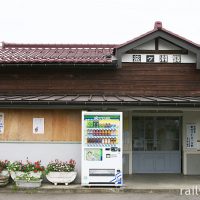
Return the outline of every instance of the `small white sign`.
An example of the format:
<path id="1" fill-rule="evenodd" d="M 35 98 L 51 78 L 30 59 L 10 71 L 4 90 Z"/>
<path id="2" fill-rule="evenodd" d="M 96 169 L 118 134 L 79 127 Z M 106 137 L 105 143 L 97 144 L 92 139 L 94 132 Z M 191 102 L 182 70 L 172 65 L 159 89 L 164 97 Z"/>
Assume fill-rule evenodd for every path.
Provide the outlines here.
<path id="1" fill-rule="evenodd" d="M 4 132 L 4 113 L 0 113 L 0 134 L 3 134 Z"/>
<path id="2" fill-rule="evenodd" d="M 44 118 L 33 118 L 33 133 L 36 134 L 44 134 Z"/>
<path id="3" fill-rule="evenodd" d="M 187 124 L 187 131 L 186 146 L 188 148 L 197 148 L 197 129 L 196 124 Z"/>

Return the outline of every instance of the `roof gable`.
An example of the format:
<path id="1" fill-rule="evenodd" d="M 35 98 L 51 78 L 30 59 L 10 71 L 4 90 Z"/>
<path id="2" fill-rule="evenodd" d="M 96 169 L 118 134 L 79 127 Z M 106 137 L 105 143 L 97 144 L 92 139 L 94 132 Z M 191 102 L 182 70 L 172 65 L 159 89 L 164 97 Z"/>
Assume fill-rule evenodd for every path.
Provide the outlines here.
<path id="1" fill-rule="evenodd" d="M 157 38 L 160 38 L 171 43 L 175 44 L 175 46 L 182 48 L 180 49 L 185 49 L 190 51 L 196 55 L 197 59 L 197 68 L 200 69 L 200 45 L 196 44 L 191 41 L 184 38 L 174 33 L 163 28 L 162 27 L 162 23 L 160 22 L 156 22 L 153 30 L 150 31 L 134 39 L 122 44 L 117 46 L 115 50 L 115 54 L 117 58 L 118 62 L 118 67 L 122 66 L 121 65 L 121 56 L 126 52 L 132 49 L 137 49 L 137 47 L 141 46 Z"/>
<path id="2" fill-rule="evenodd" d="M 162 38 L 156 38 L 152 40 L 151 40 L 148 42 L 141 45 L 137 46 L 134 48 L 132 49 L 135 50 L 182 50 L 184 49 L 179 46 L 175 44 L 173 44 L 173 43 Z"/>

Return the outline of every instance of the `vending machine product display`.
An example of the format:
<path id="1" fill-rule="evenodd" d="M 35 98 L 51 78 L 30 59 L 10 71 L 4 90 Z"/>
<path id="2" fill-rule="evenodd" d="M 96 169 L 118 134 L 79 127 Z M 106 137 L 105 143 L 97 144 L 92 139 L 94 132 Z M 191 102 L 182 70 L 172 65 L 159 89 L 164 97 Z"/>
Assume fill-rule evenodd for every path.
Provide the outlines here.
<path id="1" fill-rule="evenodd" d="M 81 181 L 83 186 L 122 186 L 123 181 L 122 176 L 122 116 L 122 112 L 82 112 L 82 174 Z"/>

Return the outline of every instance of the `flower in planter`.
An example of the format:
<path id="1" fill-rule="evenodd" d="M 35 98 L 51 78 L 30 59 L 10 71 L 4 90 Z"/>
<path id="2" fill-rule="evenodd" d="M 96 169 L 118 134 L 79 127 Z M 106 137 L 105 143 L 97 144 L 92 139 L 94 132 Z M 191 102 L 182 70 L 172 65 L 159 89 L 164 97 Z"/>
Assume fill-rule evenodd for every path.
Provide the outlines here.
<path id="1" fill-rule="evenodd" d="M 75 170 L 76 161 L 75 163 L 75 161 L 71 159 L 68 161 L 66 161 L 64 162 L 57 159 L 55 161 L 51 161 L 47 166 L 45 172 L 46 170 L 46 174 L 48 174 L 50 172 L 70 172 Z"/>
<path id="2" fill-rule="evenodd" d="M 42 166 L 41 165 L 41 161 L 38 161 L 34 163 L 34 170 L 32 170 L 36 173 L 39 171 L 43 171 L 46 169 Z"/>
<path id="3" fill-rule="evenodd" d="M 41 179 L 40 178 L 36 178 L 36 177 L 30 175 L 30 173 L 24 173 L 23 175 L 17 176 L 15 180 L 23 180 L 27 182 L 34 181 L 40 181 Z"/>
<path id="4" fill-rule="evenodd" d="M 0 174 L 3 170 L 7 170 L 8 164 L 9 166 L 9 161 L 8 160 L 2 161 L 0 159 Z"/>
<path id="5" fill-rule="evenodd" d="M 25 163 L 22 163 L 22 161 L 16 161 L 12 163 L 9 164 L 8 169 L 10 172 L 12 179 L 15 180 L 17 176 L 20 176 L 24 174 L 28 174 L 37 178 L 41 178 L 43 174 L 45 168 L 41 165 L 41 161 L 34 162 L 34 163 L 27 160 Z"/>
<path id="6" fill-rule="evenodd" d="M 51 182 L 55 184 L 53 185 L 57 185 L 59 183 L 63 183 L 66 185 L 67 185 L 75 180 L 76 176 L 77 176 L 77 172 L 75 172 L 75 167 L 76 163 L 75 161 L 71 159 L 72 160 L 66 161 L 64 162 L 57 159 L 55 161 L 51 161 L 47 166 L 45 172 L 46 170 L 46 178 Z"/>
<path id="7" fill-rule="evenodd" d="M 41 161 L 38 161 L 33 163 L 27 160 L 25 164 L 23 163 L 21 162 L 23 161 L 16 161 L 14 162 L 9 164 L 8 166 L 8 170 L 10 171 L 14 171 L 14 172 L 18 171 L 27 173 L 28 172 L 32 172 L 32 171 L 36 173 L 39 172 L 43 172 L 44 170 L 44 166 L 41 166 Z"/>
<path id="8" fill-rule="evenodd" d="M 8 167 L 6 168 L 10 171 L 22 171 L 22 165 L 23 165 L 21 161 L 16 161 L 12 163 L 9 163 Z"/>

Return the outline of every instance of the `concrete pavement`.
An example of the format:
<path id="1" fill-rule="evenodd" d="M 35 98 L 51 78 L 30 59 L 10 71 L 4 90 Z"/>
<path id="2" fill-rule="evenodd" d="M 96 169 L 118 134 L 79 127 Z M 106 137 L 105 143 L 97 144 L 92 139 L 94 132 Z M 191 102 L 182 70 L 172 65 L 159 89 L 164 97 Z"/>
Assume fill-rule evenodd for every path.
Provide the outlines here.
<path id="1" fill-rule="evenodd" d="M 142 193 L 133 193 L 117 194 L 111 193 L 113 194 L 47 194 L 38 194 L 31 193 L 33 194 L 10 193 L 6 194 L 1 192 L 0 196 L 0 200 L 6 200 L 4 199 L 15 200 L 41 200 L 39 199 L 46 200 L 135 200 L 133 199 L 140 200 L 161 200 L 159 199 L 166 200 L 187 200 L 185 199 L 195 200 L 199 198 L 198 196 L 181 196 L 177 194 L 169 193 Z"/>
<path id="2" fill-rule="evenodd" d="M 56 193 L 66 193 L 64 194 L 71 193 L 116 193 L 120 194 L 125 193 L 169 193 L 180 194 L 180 191 L 184 189 L 184 190 L 191 189 L 197 186 L 200 190 L 200 176 L 187 176 L 175 174 L 143 174 L 141 175 L 130 175 L 124 177 L 124 186 L 119 188 L 111 187 L 83 187 L 79 184 L 70 184 L 67 186 L 63 185 L 59 185 L 55 186 L 50 183 L 43 183 L 41 187 L 37 189 L 29 190 L 16 188 L 15 184 L 11 184 L 5 187 L 0 188 L 0 193 L 11 193 L 16 192 L 21 193 L 21 192 L 25 193 L 29 192 L 30 193 L 38 193 L 42 194 L 49 193 L 53 194 Z"/>

